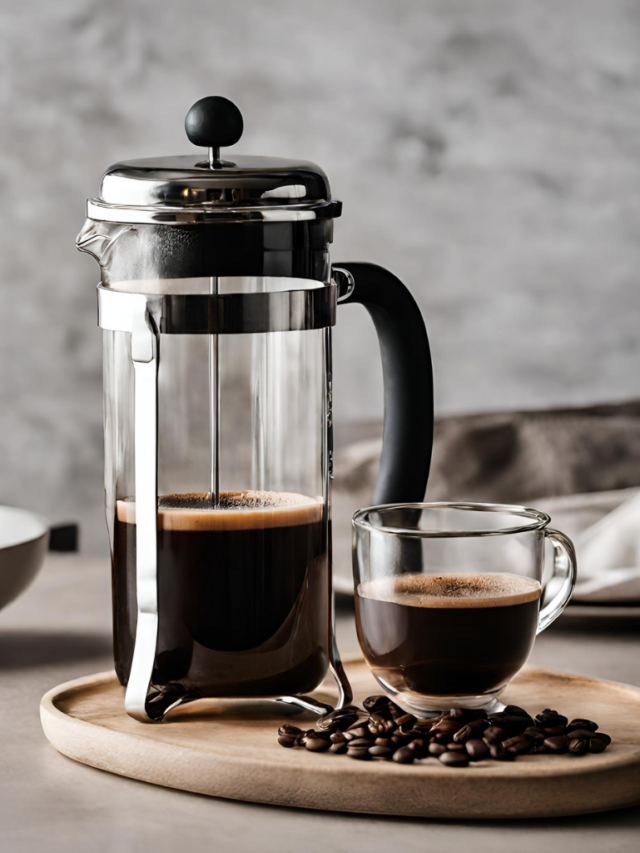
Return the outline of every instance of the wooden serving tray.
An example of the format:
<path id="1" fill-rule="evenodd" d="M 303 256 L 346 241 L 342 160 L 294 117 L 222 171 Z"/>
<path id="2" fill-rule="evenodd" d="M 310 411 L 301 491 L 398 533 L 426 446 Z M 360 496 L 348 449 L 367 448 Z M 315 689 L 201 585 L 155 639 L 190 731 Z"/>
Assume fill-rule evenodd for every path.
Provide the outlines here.
<path id="1" fill-rule="evenodd" d="M 272 702 L 257 700 L 203 700 L 173 711 L 164 723 L 143 725 L 126 716 L 123 706 L 124 691 L 110 671 L 63 684 L 47 693 L 41 701 L 41 719 L 46 736 L 57 750 L 76 761 L 126 777 L 192 792 L 254 802 L 337 811 L 444 818 L 521 818 L 559 816 L 601 811 L 640 804 L 640 688 L 533 667 L 526 667 L 504 693 L 504 700 L 536 713 L 549 706 L 568 716 L 595 719 L 614 741 L 603 754 L 581 756 L 524 756 L 511 763 L 484 761 L 459 769 L 428 765 L 401 765 L 390 762 L 363 762 L 328 753 L 312 754 L 302 749 L 284 749 L 276 743 L 278 725 L 287 719 L 302 727 L 313 727 L 315 717 Z M 346 665 L 357 703 L 380 690 L 361 659 Z M 332 701 L 330 685 L 318 692 Z"/>

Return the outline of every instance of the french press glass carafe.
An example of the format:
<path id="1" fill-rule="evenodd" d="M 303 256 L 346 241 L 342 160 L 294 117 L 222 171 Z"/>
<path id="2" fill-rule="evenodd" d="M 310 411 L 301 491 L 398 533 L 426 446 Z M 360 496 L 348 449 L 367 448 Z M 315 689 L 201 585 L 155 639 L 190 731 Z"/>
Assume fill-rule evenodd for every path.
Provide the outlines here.
<path id="1" fill-rule="evenodd" d="M 208 154 L 119 162 L 104 173 L 99 198 L 88 200 L 88 218 L 76 245 L 100 262 L 99 323 L 104 333 L 105 493 L 112 559 L 115 671 L 126 689 L 125 708 L 138 721 L 159 721 L 175 705 L 202 697 L 274 697 L 324 714 L 327 706 L 307 695 L 319 685 L 330 668 L 339 688 L 339 706 L 352 700 L 335 642 L 331 582 L 332 379 L 331 333 L 338 303 L 359 302 L 368 308 L 380 337 L 385 385 L 384 441 L 375 502 L 421 501 L 427 484 L 433 429 L 431 362 L 425 327 L 417 305 L 400 280 L 378 266 L 358 263 L 329 264 L 333 219 L 342 213 L 321 168 L 309 162 L 250 156 L 221 159 L 220 148 L 238 142 L 244 125 L 238 108 L 225 98 L 209 97 L 193 105 L 186 118 L 187 136 Z"/>

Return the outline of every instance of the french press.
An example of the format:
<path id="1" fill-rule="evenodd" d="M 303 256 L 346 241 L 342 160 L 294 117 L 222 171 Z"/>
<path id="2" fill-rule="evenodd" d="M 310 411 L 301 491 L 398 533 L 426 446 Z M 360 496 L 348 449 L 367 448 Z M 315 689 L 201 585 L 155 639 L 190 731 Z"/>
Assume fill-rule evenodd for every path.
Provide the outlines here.
<path id="1" fill-rule="evenodd" d="M 116 163 L 103 174 L 99 197 L 87 201 L 87 220 L 76 245 L 99 262 L 98 315 L 104 339 L 105 498 L 112 559 L 114 651 L 117 676 L 126 689 L 125 710 L 138 721 L 159 721 L 176 705 L 202 697 L 271 697 L 324 714 L 328 706 L 309 696 L 330 670 L 337 683 L 339 708 L 353 698 L 334 639 L 331 575 L 332 385 L 331 333 L 338 303 L 362 303 L 369 311 L 380 339 L 385 392 L 384 438 L 375 502 L 420 501 L 426 489 L 432 445 L 433 401 L 429 343 L 420 310 L 404 285 L 391 272 L 366 263 L 329 263 L 334 219 L 341 214 L 341 202 L 332 199 L 326 174 L 311 162 L 245 155 L 222 160 L 221 149 L 239 141 L 244 125 L 238 107 L 223 97 L 207 97 L 192 106 L 185 123 L 188 139 L 208 153 Z"/>

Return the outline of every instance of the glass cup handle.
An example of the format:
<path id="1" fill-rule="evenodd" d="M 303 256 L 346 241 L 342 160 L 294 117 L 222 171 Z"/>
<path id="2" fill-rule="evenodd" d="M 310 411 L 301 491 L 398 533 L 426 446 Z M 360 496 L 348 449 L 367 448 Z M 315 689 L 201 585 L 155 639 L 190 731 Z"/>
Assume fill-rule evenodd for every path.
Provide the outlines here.
<path id="1" fill-rule="evenodd" d="M 546 537 L 550 540 L 554 550 L 554 570 L 552 578 L 560 574 L 564 576 L 564 580 L 560 589 L 551 601 L 541 609 L 539 616 L 538 634 L 547 628 L 564 610 L 571 596 L 576 581 L 577 571 L 577 562 L 575 548 L 573 542 L 563 533 L 554 529 L 548 528 L 544 531 Z"/>

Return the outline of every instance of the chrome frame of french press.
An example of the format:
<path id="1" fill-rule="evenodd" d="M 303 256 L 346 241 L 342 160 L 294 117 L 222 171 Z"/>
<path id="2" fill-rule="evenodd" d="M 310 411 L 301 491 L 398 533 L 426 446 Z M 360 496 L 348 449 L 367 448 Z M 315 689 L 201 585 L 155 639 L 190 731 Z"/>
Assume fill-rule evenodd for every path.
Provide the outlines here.
<path id="1" fill-rule="evenodd" d="M 189 696 L 153 691 L 152 675 L 155 659 L 159 624 L 157 570 L 158 480 L 158 372 L 161 334 L 227 334 L 324 329 L 326 338 L 327 415 L 325 429 L 331 431 L 331 328 L 335 323 L 339 289 L 341 298 L 347 298 L 354 281 L 348 272 L 334 268 L 334 281 L 330 284 L 304 289 L 245 294 L 239 293 L 200 295 L 151 295 L 119 291 L 98 284 L 98 324 L 104 330 L 131 333 L 131 354 L 134 371 L 134 428 L 137 562 L 136 568 L 137 623 L 133 657 L 125 698 L 125 712 L 140 722 L 160 722 L 172 708 L 192 700 Z M 329 630 L 328 645 L 329 667 L 338 687 L 337 709 L 352 702 L 352 692 L 339 655 L 335 635 L 335 611 L 331 572 L 329 572 Z M 307 696 L 280 696 L 277 700 L 322 715 L 334 709 L 314 698 Z M 333 462 L 331 436 L 325 434 L 323 467 L 325 482 L 325 512 L 330 512 L 330 494 Z M 286 279 L 288 287 L 295 279 Z"/>

